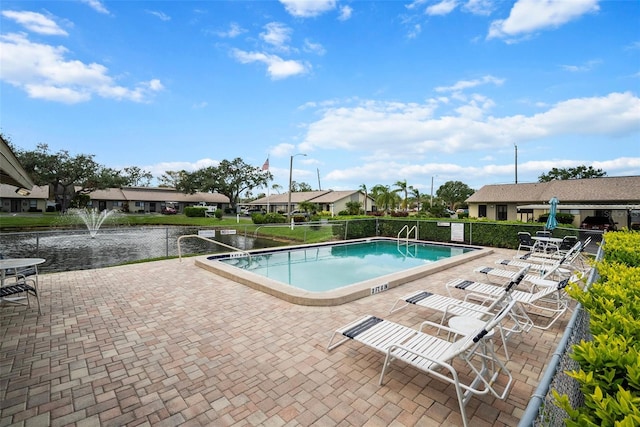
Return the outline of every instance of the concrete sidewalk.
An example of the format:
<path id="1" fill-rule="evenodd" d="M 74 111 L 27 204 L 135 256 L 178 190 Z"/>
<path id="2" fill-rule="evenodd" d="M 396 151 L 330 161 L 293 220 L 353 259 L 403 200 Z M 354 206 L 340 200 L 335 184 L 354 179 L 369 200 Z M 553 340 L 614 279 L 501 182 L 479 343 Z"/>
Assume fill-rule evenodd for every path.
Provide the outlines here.
<path id="1" fill-rule="evenodd" d="M 413 307 L 388 315 L 396 298 L 419 288 L 445 294 L 444 283 L 458 277 L 482 279 L 472 269 L 481 265 L 492 265 L 495 259 L 513 256 L 514 251 L 498 249 L 491 255 L 372 296 L 336 307 L 310 307 L 294 305 L 195 267 L 191 259 L 171 260 L 92 270 L 45 274 L 39 276 L 43 314 L 38 316 L 37 309 L 3 303 L 0 309 L 2 342 L 0 348 L 0 426 L 176 426 L 180 425 L 247 426 L 457 426 L 462 424 L 454 387 L 399 363 L 392 365 L 385 386 L 377 385 L 384 355 L 350 341 L 329 353 L 325 349 L 333 330 L 367 313 L 416 327 L 425 319 L 439 321 L 439 315 Z M 515 426 L 539 380 L 570 316 L 568 312 L 550 331 L 536 330 L 510 338 L 510 368 L 516 380 L 507 400 L 501 401 L 488 396 L 474 397 L 466 407 L 472 426 Z"/>

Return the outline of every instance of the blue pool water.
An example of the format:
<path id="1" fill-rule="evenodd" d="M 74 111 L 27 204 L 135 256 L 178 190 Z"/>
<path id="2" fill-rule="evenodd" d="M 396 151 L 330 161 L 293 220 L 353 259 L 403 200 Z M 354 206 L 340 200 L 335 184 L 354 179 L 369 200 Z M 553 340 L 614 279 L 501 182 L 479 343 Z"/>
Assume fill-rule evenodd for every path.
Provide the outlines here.
<path id="1" fill-rule="evenodd" d="M 432 244 L 399 244 L 395 241 L 382 240 L 318 246 L 287 250 L 279 250 L 266 253 L 254 254 L 250 257 L 238 257 L 228 258 L 210 257 L 222 262 L 283 283 L 308 291 L 323 292 L 382 276 L 421 266 L 474 250 L 473 248 Z"/>

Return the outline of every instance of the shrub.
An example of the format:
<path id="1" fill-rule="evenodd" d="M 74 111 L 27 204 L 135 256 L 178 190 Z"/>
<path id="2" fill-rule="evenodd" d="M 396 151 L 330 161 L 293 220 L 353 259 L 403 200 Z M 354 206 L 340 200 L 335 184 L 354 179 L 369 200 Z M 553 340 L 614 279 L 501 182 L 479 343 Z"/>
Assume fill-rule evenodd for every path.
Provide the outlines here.
<path id="1" fill-rule="evenodd" d="M 392 217 L 408 217 L 409 213 L 406 211 L 392 211 L 391 214 Z"/>
<path id="2" fill-rule="evenodd" d="M 255 224 L 263 224 L 282 223 L 286 223 L 286 218 L 284 215 L 276 213 L 269 213 L 265 214 L 259 213 L 252 213 L 251 216 L 252 222 Z"/>
<path id="3" fill-rule="evenodd" d="M 572 407 L 567 396 L 553 391 L 557 405 L 565 410 L 569 416 L 566 426 L 598 425 L 609 426 L 631 426 L 640 425 L 640 257 L 637 250 L 640 245 L 640 233 L 630 232 L 605 233 L 604 259 L 596 264 L 600 277 L 586 292 L 574 283 L 566 291 L 581 304 L 590 316 L 590 330 L 594 340 L 581 342 L 573 347 L 571 357 L 578 362 L 580 368 L 566 373 L 578 381 L 585 400 L 583 406 L 576 408 Z"/>
<path id="4" fill-rule="evenodd" d="M 206 207 L 188 206 L 184 208 L 184 214 L 188 217 L 205 217 L 205 212 L 206 214 L 207 209 Z"/>
<path id="5" fill-rule="evenodd" d="M 559 224 L 572 224 L 574 220 L 574 216 L 573 214 L 565 213 L 557 213 L 556 215 L 556 219 Z M 546 222 L 548 218 L 549 214 L 543 214 L 538 218 L 538 222 L 542 223 L 546 223 Z"/>

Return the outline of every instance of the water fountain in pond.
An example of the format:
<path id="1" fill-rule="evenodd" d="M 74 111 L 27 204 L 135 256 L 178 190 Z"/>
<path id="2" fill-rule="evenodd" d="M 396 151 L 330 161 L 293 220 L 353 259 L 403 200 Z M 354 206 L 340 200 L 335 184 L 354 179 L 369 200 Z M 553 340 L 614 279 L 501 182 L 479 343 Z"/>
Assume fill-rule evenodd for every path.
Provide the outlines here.
<path id="1" fill-rule="evenodd" d="M 91 209 L 87 208 L 88 209 L 70 209 L 67 213 L 80 218 L 87 227 L 91 238 L 95 238 L 101 226 L 107 218 L 113 215 L 118 211 L 114 210 L 105 210 L 99 211 L 95 208 Z"/>

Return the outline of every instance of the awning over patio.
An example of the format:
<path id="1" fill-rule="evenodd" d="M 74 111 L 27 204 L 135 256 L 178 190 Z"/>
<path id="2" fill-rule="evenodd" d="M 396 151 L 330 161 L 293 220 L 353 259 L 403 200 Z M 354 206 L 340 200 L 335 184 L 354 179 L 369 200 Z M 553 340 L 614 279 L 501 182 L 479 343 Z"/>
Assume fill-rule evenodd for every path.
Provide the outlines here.
<path id="1" fill-rule="evenodd" d="M 558 204 L 557 207 L 558 210 L 640 210 L 640 205 L 636 204 L 627 204 L 623 205 L 619 204 L 613 204 L 609 205 L 601 204 Z M 517 210 L 524 209 L 544 209 L 549 210 L 551 206 L 548 204 L 531 204 L 529 205 L 521 205 L 517 206 Z"/>

